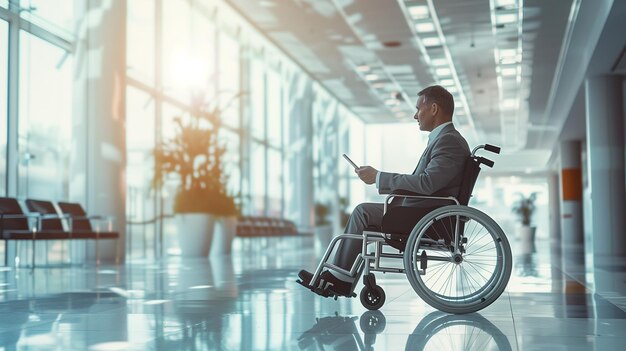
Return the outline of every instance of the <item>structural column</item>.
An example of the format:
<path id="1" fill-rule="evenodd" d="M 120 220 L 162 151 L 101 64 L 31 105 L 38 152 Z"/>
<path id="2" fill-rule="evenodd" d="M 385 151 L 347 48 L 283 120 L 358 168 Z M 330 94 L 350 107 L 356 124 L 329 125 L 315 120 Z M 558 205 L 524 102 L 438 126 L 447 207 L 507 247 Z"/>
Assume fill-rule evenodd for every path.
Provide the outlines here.
<path id="1" fill-rule="evenodd" d="M 594 259 L 605 258 L 610 259 L 614 256 L 626 257 L 625 212 L 624 127 L 623 77 L 618 76 L 599 76 L 586 79 L 585 87 L 587 144 L 589 185 L 591 190 L 591 210 Z"/>
<path id="2" fill-rule="evenodd" d="M 581 145 L 581 141 L 565 141 L 560 143 L 560 153 L 561 169 L 560 178 L 561 200 L 560 204 L 561 210 L 561 244 L 564 272 L 573 267 L 572 264 L 584 264 L 584 238 L 582 192 Z"/>
<path id="3" fill-rule="evenodd" d="M 312 114 L 313 94 L 312 85 L 309 79 L 303 74 L 293 73 L 289 82 L 288 90 L 291 94 L 287 103 L 286 112 L 288 117 L 286 121 L 285 156 L 287 167 L 287 174 L 285 178 L 285 209 L 284 214 L 286 218 L 294 219 L 297 225 L 304 230 L 310 230 L 314 224 L 314 211 L 313 156 L 313 118 Z"/>
<path id="4" fill-rule="evenodd" d="M 120 232 L 121 236 L 119 240 L 100 240 L 97 251 L 94 243 L 88 243 L 86 255 L 88 261 L 93 262 L 99 255 L 100 261 L 115 261 L 117 254 L 122 260 L 125 252 L 125 219 L 126 183 L 125 176 L 126 156 L 125 109 L 126 71 L 126 4 L 122 1 L 90 1 L 76 2 L 76 13 L 84 14 L 78 17 L 75 59 L 76 67 L 74 88 L 75 99 L 73 125 L 75 140 L 73 145 L 71 165 L 73 171 L 70 181 L 70 198 L 85 204 L 88 213 L 114 217 L 113 230 Z M 105 225 L 101 230 L 110 229 Z"/>

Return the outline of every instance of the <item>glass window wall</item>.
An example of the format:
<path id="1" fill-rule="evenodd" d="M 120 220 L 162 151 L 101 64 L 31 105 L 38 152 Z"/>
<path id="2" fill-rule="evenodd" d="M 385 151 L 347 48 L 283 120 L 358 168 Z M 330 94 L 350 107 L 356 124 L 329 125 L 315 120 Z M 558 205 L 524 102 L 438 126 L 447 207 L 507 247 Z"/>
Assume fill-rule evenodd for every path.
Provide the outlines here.
<path id="1" fill-rule="evenodd" d="M 174 97 L 184 103 L 189 103 L 190 93 L 190 87 L 200 75 L 198 71 L 202 65 L 200 59 L 192 56 L 191 45 L 192 16 L 190 3 L 186 1 L 164 1 L 162 4 L 163 8 L 162 31 L 163 35 L 162 40 L 162 63 L 163 89 L 165 94 Z M 211 34 L 207 34 L 207 39 L 210 35 Z"/>
<path id="2" fill-rule="evenodd" d="M 146 84 L 151 85 L 155 84 L 155 2 L 152 0 L 133 0 L 128 2 L 127 13 L 128 18 L 127 23 L 127 58 L 128 76 L 138 80 Z"/>
<path id="3" fill-rule="evenodd" d="M 20 42 L 19 63 L 19 95 L 18 157 L 18 197 L 57 201 L 69 199 L 70 159 L 70 151 L 72 140 L 72 70 L 73 62 L 72 55 L 64 50 L 40 38 L 21 30 L 19 38 Z M 45 252 L 45 255 L 36 255 L 35 264 L 41 264 L 61 262 L 65 259 L 68 243 L 61 241 L 53 241 L 49 243 L 36 243 L 40 252 Z"/>
<path id="4" fill-rule="evenodd" d="M 265 130 L 266 126 L 265 115 L 265 107 L 266 99 L 265 94 L 266 90 L 265 87 L 265 81 L 264 68 L 262 62 L 256 59 L 251 62 L 250 69 L 250 79 L 249 90 L 251 105 L 251 119 L 250 123 L 251 133 L 254 138 L 261 140 L 265 140 Z"/>
<path id="5" fill-rule="evenodd" d="M 262 143 L 253 142 L 249 151 L 250 155 L 250 192 L 251 200 L 249 212 L 246 214 L 261 216 L 265 215 L 266 205 L 265 201 L 266 177 L 266 162 L 265 158 L 266 148 Z"/>
<path id="6" fill-rule="evenodd" d="M 128 91 L 128 113 L 138 114 L 126 118 L 152 118 L 159 127 L 154 140 L 145 139 L 131 130 L 127 136 L 139 139 L 129 143 L 128 159 L 136 171 L 128 186 L 138 187 L 145 177 L 138 167 L 153 167 L 146 159 L 149 144 L 172 138 L 175 134 L 174 117 L 188 118 L 191 108 L 191 92 L 202 92 L 210 102 L 229 107 L 222 111 L 223 128 L 220 133 L 220 140 L 226 148 L 223 165 L 228 178 L 227 189 L 231 195 L 242 195 L 243 214 L 276 217 L 289 216 L 307 221 L 308 216 L 285 212 L 285 199 L 307 197 L 301 194 L 313 192 L 307 179 L 287 179 L 290 162 L 309 162 L 312 150 L 309 145 L 299 145 L 293 138 L 308 140 L 312 134 L 322 134 L 313 138 L 324 153 L 315 156 L 316 161 L 323 161 L 324 167 L 310 167 L 317 172 L 332 171 L 337 162 L 337 120 L 342 117 L 338 110 L 339 103 L 320 86 L 316 87 L 315 95 L 324 97 L 318 101 L 311 98 L 311 83 L 299 69 L 227 6 L 216 4 L 217 9 L 196 1 L 161 1 L 162 11 L 156 10 L 153 3 L 143 0 L 133 0 L 128 7 L 128 76 L 140 82 L 129 82 L 134 88 Z M 173 175 L 166 182 L 159 199 L 137 198 L 129 205 L 129 211 L 145 213 L 136 209 L 139 202 L 157 202 L 160 214 L 170 214 L 179 181 Z M 173 221 L 165 220 L 163 224 L 165 239 L 164 245 L 170 254 L 179 253 Z M 160 44 L 160 68 L 151 56 L 148 63 L 141 66 L 143 55 L 149 55 Z M 298 124 L 302 119 L 309 119 L 314 109 L 321 128 Z M 322 186 L 331 184 L 332 189 L 325 189 L 324 194 L 337 194 L 336 176 L 331 176 Z M 151 95 L 156 105 L 161 104 L 161 112 L 152 110 L 152 102 L 142 105 L 138 101 L 146 100 Z M 162 87 L 157 86 L 153 71 L 162 76 Z M 232 97 L 245 91 L 245 97 L 228 104 Z M 352 194 L 345 178 L 342 195 Z M 292 123 L 298 123 L 290 133 L 286 129 L 290 119 Z M 294 151 L 284 145 L 288 142 L 294 145 Z M 163 14 L 159 20 L 153 20 L 158 12 Z M 300 117 L 291 118 L 289 111 Z M 303 213 L 312 209 L 302 209 Z"/>
<path id="7" fill-rule="evenodd" d="M 7 130 L 7 114 L 8 108 L 7 104 L 8 68 L 8 25 L 6 21 L 0 19 L 0 152 L 2 156 L 0 158 L 0 193 L 3 197 L 6 193 L 6 162 Z"/>
<path id="8" fill-rule="evenodd" d="M 220 143 L 224 146 L 226 151 L 224 156 L 223 165 L 225 173 L 228 175 L 227 186 L 227 190 L 229 194 L 237 196 L 239 195 L 241 186 L 240 155 L 240 134 L 224 128 L 220 132 Z"/>
<path id="9" fill-rule="evenodd" d="M 283 197 L 282 184 L 283 167 L 282 160 L 282 156 L 280 151 L 269 147 L 268 152 L 268 207 L 267 216 L 274 217 L 282 218 L 282 201 Z"/>
<path id="10" fill-rule="evenodd" d="M 222 103 L 223 111 L 223 120 L 225 125 L 235 128 L 240 128 L 240 106 L 241 102 L 239 98 L 234 98 L 241 93 L 240 78 L 240 47 L 238 42 L 229 35 L 222 31 L 219 36 L 219 72 L 218 78 L 219 94 L 219 99 Z"/>
<path id="11" fill-rule="evenodd" d="M 19 172 L 18 195 L 25 197 L 65 200 L 69 198 L 70 149 L 72 138 L 72 56 L 64 50 L 26 32 L 22 31 L 20 35 L 19 110 Z"/>
<path id="12" fill-rule="evenodd" d="M 21 16 L 28 20 L 43 26 L 50 31 L 58 33 L 60 32 L 65 34 L 73 32 L 75 23 L 74 20 L 74 6 L 73 2 L 65 0 L 20 0 L 20 8 L 29 10 L 21 11 Z"/>
<path id="13" fill-rule="evenodd" d="M 276 147 L 282 147 L 281 133 L 282 129 L 281 122 L 282 117 L 281 100 L 282 95 L 281 92 L 281 83 L 279 74 L 268 70 L 267 79 L 267 119 L 268 123 L 267 137 L 269 144 Z"/>
<path id="14" fill-rule="evenodd" d="M 147 223 L 156 217 L 155 191 L 151 186 L 154 170 L 155 124 L 155 116 L 154 100 L 150 95 L 138 89 L 128 86 L 126 97 L 126 117 L 127 125 L 126 132 L 127 162 L 126 177 L 127 183 L 126 202 L 128 246 L 127 251 L 131 258 L 150 256 L 153 252 L 154 237 L 156 229 L 155 222 Z"/>

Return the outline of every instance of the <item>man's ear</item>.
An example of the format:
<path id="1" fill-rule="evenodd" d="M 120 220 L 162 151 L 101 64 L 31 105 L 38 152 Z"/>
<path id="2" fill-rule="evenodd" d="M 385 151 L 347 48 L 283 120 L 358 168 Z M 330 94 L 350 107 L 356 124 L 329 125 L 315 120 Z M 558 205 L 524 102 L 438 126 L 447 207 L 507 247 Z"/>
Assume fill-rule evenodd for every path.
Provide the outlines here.
<path id="1" fill-rule="evenodd" d="M 433 115 L 437 115 L 437 114 L 439 110 L 439 107 L 434 101 L 431 105 L 431 111 Z"/>

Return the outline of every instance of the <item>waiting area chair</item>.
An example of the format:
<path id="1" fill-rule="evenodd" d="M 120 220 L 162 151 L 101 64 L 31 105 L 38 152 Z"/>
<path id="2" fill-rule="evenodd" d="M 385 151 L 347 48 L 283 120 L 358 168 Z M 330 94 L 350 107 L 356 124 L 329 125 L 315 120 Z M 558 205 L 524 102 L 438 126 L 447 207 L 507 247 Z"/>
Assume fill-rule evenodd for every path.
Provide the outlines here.
<path id="1" fill-rule="evenodd" d="M 61 202 L 57 203 L 63 213 L 59 214 L 52 201 L 28 199 L 25 202 L 28 213 L 23 211 L 19 201 L 15 198 L 1 197 L 0 202 L 0 231 L 1 237 L 5 242 L 5 248 L 8 241 L 32 241 L 32 269 L 35 265 L 35 242 L 43 240 L 96 240 L 96 260 L 99 264 L 99 251 L 98 244 L 100 239 L 119 239 L 119 233 L 112 230 L 113 217 L 93 216 L 88 216 L 80 204 L 76 203 Z M 116 247 L 116 260 L 119 259 L 119 243 Z M 8 265 L 8 253 L 5 251 L 5 266 Z M 92 221 L 97 223 L 94 228 Z"/>

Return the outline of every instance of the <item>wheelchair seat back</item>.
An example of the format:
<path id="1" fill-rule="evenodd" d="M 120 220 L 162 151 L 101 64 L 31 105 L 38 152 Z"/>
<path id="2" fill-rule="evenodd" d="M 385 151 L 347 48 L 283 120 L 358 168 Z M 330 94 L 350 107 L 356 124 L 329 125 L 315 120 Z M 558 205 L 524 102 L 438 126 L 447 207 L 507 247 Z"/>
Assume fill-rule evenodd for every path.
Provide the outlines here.
<path id="1" fill-rule="evenodd" d="M 390 208 L 383 217 L 381 231 L 391 236 L 385 240 L 387 244 L 403 252 L 406 246 L 406 242 L 411 232 L 420 219 L 430 212 L 439 208 L 450 204 L 442 201 L 442 205 L 421 208 L 417 207 L 402 207 L 402 206 Z M 468 205 L 474 187 L 481 169 L 480 166 L 486 160 L 482 158 L 474 156 L 468 156 L 464 166 L 462 181 L 457 199 L 461 205 Z M 434 223 L 426 232 L 426 236 L 434 240 L 443 239 L 446 243 L 450 243 L 454 239 L 453 235 L 456 224 L 456 219 L 446 223 L 438 222 Z M 460 230 L 463 232 L 464 223 L 461 223 Z"/>

